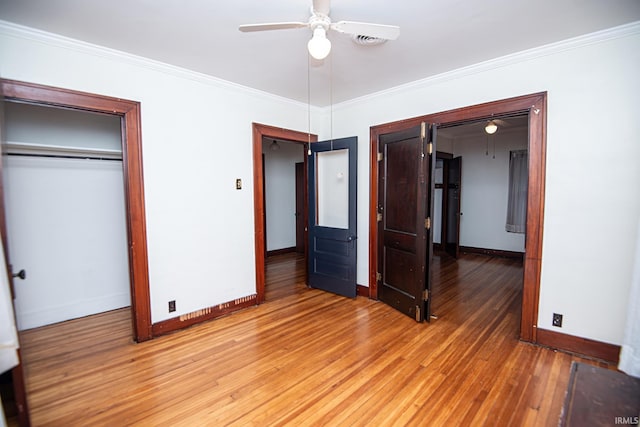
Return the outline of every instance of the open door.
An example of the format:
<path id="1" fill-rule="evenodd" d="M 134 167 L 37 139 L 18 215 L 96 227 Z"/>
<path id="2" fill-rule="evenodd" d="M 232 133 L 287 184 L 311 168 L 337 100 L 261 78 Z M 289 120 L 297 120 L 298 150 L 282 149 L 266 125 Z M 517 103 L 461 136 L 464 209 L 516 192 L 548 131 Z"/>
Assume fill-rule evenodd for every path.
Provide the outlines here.
<path id="1" fill-rule="evenodd" d="M 296 233 L 296 252 L 303 254 L 305 253 L 305 217 L 304 213 L 305 201 L 305 196 L 304 192 L 305 188 L 304 163 L 300 162 L 295 164 L 295 189 L 296 193 L 295 202 L 296 209 L 295 213 Z"/>
<path id="2" fill-rule="evenodd" d="M 432 197 L 426 191 L 431 188 L 432 156 L 433 146 L 429 141 L 426 123 L 419 126 L 380 136 L 378 143 L 379 176 L 378 183 L 378 270 L 378 298 L 382 301 L 420 322 L 430 318 L 429 305 L 424 302 L 429 299 L 428 284 L 431 249 L 431 239 L 428 231 L 431 225 Z"/>
<path id="3" fill-rule="evenodd" d="M 448 187 L 447 196 L 447 207 L 446 232 L 445 251 L 454 258 L 458 258 L 459 252 L 461 209 L 461 157 L 456 157 L 446 161 L 448 165 L 447 177 L 445 182 Z"/>
<path id="4" fill-rule="evenodd" d="M 10 386 L 6 388 L 2 386 L 1 391 L 9 390 L 10 396 L 2 395 L 2 404 L 8 404 L 5 410 L 7 417 L 16 417 L 20 426 L 30 426 L 30 421 L 27 400 L 23 368 L 20 349 L 17 350 L 18 364 L 11 371 L 1 376 L 2 384 L 6 378 Z M 6 269 L 2 274 L 6 272 L 9 283 L 12 300 L 12 305 L 15 297 L 13 278 L 14 276 L 11 270 L 10 258 L 8 252 L 6 218 L 4 204 L 4 192 L 2 170 L 2 158 L 0 155 L 0 224 L 1 242 L 4 255 L 0 262 L 5 263 Z M 4 93 L 0 93 L 0 144 L 5 143 L 4 100 Z"/>
<path id="5" fill-rule="evenodd" d="M 335 140 L 326 141 L 310 144 L 310 157 L 308 162 L 309 228 L 308 286 L 353 298 L 356 296 L 356 195 L 357 161 L 357 136 Z"/>

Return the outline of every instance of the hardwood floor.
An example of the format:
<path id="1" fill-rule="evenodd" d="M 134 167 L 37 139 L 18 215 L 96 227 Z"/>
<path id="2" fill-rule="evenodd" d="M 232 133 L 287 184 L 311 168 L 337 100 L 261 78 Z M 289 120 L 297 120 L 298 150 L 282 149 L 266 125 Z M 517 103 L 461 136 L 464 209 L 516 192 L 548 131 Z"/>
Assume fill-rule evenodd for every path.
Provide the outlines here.
<path id="1" fill-rule="evenodd" d="M 470 254 L 456 262 L 444 257 L 435 257 L 437 299 L 432 303 L 440 319 L 420 325 L 382 303 L 360 297 L 352 300 L 305 287 L 303 261 L 292 254 L 268 259 L 266 303 L 141 344 L 132 343 L 129 310 L 119 310 L 21 333 L 33 425 L 69 426 L 80 425 L 241 425 L 485 425 L 490 426 L 557 425 L 572 360 L 605 365 L 518 341 L 521 267 L 513 261 Z"/>

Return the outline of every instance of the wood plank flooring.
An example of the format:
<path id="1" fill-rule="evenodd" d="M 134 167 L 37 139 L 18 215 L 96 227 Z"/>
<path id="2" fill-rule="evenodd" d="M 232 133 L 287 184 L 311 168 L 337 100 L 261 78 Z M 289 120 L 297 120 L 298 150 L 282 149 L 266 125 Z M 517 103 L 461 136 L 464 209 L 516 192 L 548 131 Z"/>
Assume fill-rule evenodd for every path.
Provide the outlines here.
<path id="1" fill-rule="evenodd" d="M 141 344 L 132 343 L 129 310 L 119 310 L 21 333 L 32 421 L 34 426 L 165 425 L 177 426 L 316 425 L 426 425 L 557 426 L 572 360 L 605 365 L 518 341 L 522 267 L 515 261 L 470 254 L 455 262 L 445 256 L 435 257 L 434 310 L 440 318 L 429 324 L 418 324 L 384 304 L 365 298 L 348 299 L 305 287 L 302 258 L 291 254 L 270 258 L 267 269 L 267 303 Z"/>

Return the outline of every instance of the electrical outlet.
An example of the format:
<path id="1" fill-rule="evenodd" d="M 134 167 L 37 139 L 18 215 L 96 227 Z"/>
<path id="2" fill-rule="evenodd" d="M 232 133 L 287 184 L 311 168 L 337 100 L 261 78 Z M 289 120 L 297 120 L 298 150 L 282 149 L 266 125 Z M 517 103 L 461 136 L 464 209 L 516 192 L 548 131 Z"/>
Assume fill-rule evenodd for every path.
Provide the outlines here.
<path id="1" fill-rule="evenodd" d="M 553 313 L 552 325 L 558 327 L 562 327 L 563 317 L 563 315 L 561 314 Z"/>
<path id="2" fill-rule="evenodd" d="M 237 190 L 241 190 L 242 188 L 242 180 L 240 179 L 236 179 L 236 188 Z"/>
<path id="3" fill-rule="evenodd" d="M 171 312 L 175 312 L 176 310 L 176 301 L 174 300 L 168 302 L 168 311 Z"/>

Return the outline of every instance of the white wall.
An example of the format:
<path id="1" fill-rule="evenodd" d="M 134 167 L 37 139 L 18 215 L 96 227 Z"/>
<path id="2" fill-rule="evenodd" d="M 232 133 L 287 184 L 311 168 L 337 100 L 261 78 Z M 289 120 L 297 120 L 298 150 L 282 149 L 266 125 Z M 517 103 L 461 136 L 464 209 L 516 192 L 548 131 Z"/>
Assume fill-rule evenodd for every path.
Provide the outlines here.
<path id="1" fill-rule="evenodd" d="M 263 151 L 265 158 L 265 187 L 267 251 L 294 247 L 296 243 L 296 211 L 295 164 L 304 161 L 304 148 L 301 144 L 286 142 L 278 142 L 280 149 L 275 151 L 270 149 L 272 139 L 263 143 Z"/>
<path id="2" fill-rule="evenodd" d="M 11 143 L 32 144 L 44 144 L 48 146 L 109 150 L 122 152 L 121 121 L 120 117 L 75 110 L 71 110 L 9 102 L 5 104 L 6 139 Z"/>
<path id="3" fill-rule="evenodd" d="M 638 136 L 640 132 L 640 105 L 636 99 L 640 89 L 640 24 L 631 25 L 551 46 L 530 51 L 456 71 L 333 107 L 333 131 L 336 136 L 357 135 L 361 144 L 359 152 L 358 227 L 358 284 L 368 284 L 368 189 L 369 126 L 506 98 L 544 91 L 548 92 L 547 158 L 542 269 L 538 327 L 551 329 L 552 312 L 564 314 L 563 333 L 616 344 L 621 342 L 632 270 L 633 231 L 640 214 L 640 201 L 636 189 L 640 179 Z"/>
<path id="4" fill-rule="evenodd" d="M 60 159 L 6 156 L 3 160 L 9 250 L 15 271 L 25 268 L 27 275 L 25 280 L 15 280 L 16 299 L 15 303 L 18 329 L 23 330 L 131 305 L 129 278 L 122 167 L 122 161 L 101 161 L 82 159 Z"/>
<path id="5" fill-rule="evenodd" d="M 305 132 L 308 128 L 307 106 L 302 104 L 152 61 L 5 23 L 0 23 L 0 72 L 2 77 L 133 100 L 141 102 L 142 141 L 152 323 L 246 296 L 255 294 L 252 140 L 252 121 Z M 177 311 L 169 314 L 167 304 L 169 300 L 176 300 Z M 236 178 L 243 179 L 243 190 L 235 190 Z M 311 132 L 318 133 L 316 122 L 312 115 Z M 318 110 L 311 108 L 313 116 Z"/>
<path id="6" fill-rule="evenodd" d="M 122 161 L 4 156 L 3 178 L 8 231 L 8 248 L 15 271 L 26 269 L 26 280 L 15 280 L 16 314 L 19 329 L 23 330 L 123 307 L 130 305 L 130 291 Z M 72 147 L 80 149 L 105 149 L 121 153 L 121 127 L 119 117 L 14 103 L 5 103 L 5 126 L 7 143 L 14 147 L 27 146 L 50 150 L 54 147 Z"/>
<path id="7" fill-rule="evenodd" d="M 519 252 L 524 252 L 524 234 L 510 233 L 505 230 L 508 195 L 509 165 L 509 153 L 513 150 L 527 149 L 528 143 L 527 129 L 516 131 L 502 129 L 489 138 L 489 154 L 486 155 L 487 135 L 481 135 L 454 139 L 454 157 L 462 157 L 461 209 L 460 226 L 460 245 L 471 247 Z"/>
<path id="8" fill-rule="evenodd" d="M 361 145 L 358 158 L 358 284 L 368 285 L 369 128 L 373 125 L 540 91 L 548 91 L 547 160 L 542 273 L 538 326 L 551 330 L 551 312 L 565 314 L 562 332 L 611 343 L 621 343 L 632 266 L 633 230 L 640 214 L 640 201 L 630 187 L 640 182 L 638 135 L 640 131 L 640 106 L 635 99 L 640 91 L 640 24 L 635 24 L 491 61 L 334 106 L 331 111 L 312 109 L 311 131 L 322 139 L 357 136 Z M 168 318 L 167 300 L 177 299 L 178 315 L 255 293 L 255 279 L 253 236 L 251 121 L 307 131 L 307 106 L 156 63 L 5 24 L 0 25 L 0 72 L 3 77 L 137 100 L 142 102 L 142 131 L 152 314 L 153 323 Z M 235 178 L 243 178 L 245 190 L 235 191 Z M 603 173 L 603 165 L 617 165 Z M 608 132 L 615 123 L 615 138 Z"/>

